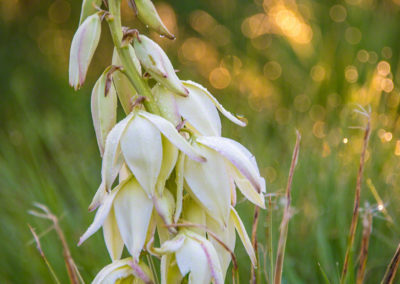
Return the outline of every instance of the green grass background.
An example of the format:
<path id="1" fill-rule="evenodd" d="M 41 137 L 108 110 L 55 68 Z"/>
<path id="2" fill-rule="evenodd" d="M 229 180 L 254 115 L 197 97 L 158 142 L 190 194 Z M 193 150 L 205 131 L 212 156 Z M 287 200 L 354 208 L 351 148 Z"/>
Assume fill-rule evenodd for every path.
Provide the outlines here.
<path id="1" fill-rule="evenodd" d="M 362 131 L 348 128 L 365 122 L 352 112 L 356 103 L 365 104 L 361 88 L 369 88 L 378 61 L 385 60 L 390 64 L 395 89 L 375 96 L 371 104 L 373 126 L 365 172 L 375 185 L 394 221 L 391 226 L 381 213 L 375 211 L 366 274 L 366 283 L 379 283 L 400 239 L 398 224 L 400 215 L 399 170 L 399 157 L 395 155 L 396 141 L 400 139 L 398 110 L 399 92 L 400 6 L 390 0 L 328 1 L 286 1 L 288 7 L 295 7 L 313 30 L 312 52 L 306 56 L 296 53 L 285 37 L 279 34 L 264 34 L 265 48 L 260 50 L 242 33 L 241 24 L 248 16 L 264 12 L 261 1 L 230 0 L 210 1 L 174 0 L 157 3 L 174 9 L 179 30 L 178 40 L 166 48 L 181 78 L 195 80 L 208 87 L 227 108 L 246 117 L 250 124 L 245 128 L 238 128 L 223 118 L 224 135 L 238 140 L 253 152 L 266 179 L 268 192 L 275 193 L 272 207 L 268 208 L 273 216 L 274 251 L 283 207 L 281 195 L 285 186 L 297 128 L 303 136 L 298 164 L 293 181 L 293 217 L 290 222 L 283 276 L 284 283 L 323 283 L 320 265 L 332 283 L 337 283 L 344 257 L 347 234 L 350 224 L 355 184 L 361 146 Z M 109 63 L 112 51 L 107 27 L 103 25 L 102 39 L 84 87 L 78 93 L 69 88 L 67 79 L 69 44 L 78 23 L 80 1 L 14 0 L 0 1 L 0 283 L 52 283 L 51 276 L 34 246 L 27 224 L 31 224 L 40 234 L 51 224 L 26 213 L 35 201 L 45 204 L 58 215 L 74 258 L 85 280 L 89 282 L 109 260 L 101 233 L 95 235 L 78 249 L 76 242 L 94 217 L 86 208 L 100 181 L 100 160 L 90 114 L 90 92 L 96 78 Z M 250 70 L 254 82 L 242 90 L 239 83 L 244 73 L 232 76 L 230 85 L 222 90 L 215 89 L 194 63 L 179 59 L 180 45 L 190 37 L 199 38 L 215 48 L 220 60 L 231 54 L 240 59 L 242 70 Z M 190 15 L 197 10 L 204 10 L 229 31 L 229 43 L 219 47 L 212 37 L 197 32 L 190 24 Z M 62 255 L 62 246 L 52 230 L 41 238 L 43 250 L 64 284 L 68 282 Z M 236 250 L 239 261 L 241 281 L 245 284 L 249 278 L 250 263 L 239 241 Z M 279 62 L 281 74 L 277 80 L 269 80 L 263 73 L 264 64 L 270 61 Z M 254 208 L 247 202 L 240 202 L 237 207 L 249 232 Z M 333 21 L 328 13 L 333 5 L 342 5 L 346 10 L 346 19 L 339 23 Z M 356 54 L 362 49 L 376 53 L 377 61 L 370 63 L 360 63 Z M 356 27 L 362 35 L 359 42 L 352 44 L 346 41 L 346 29 Z M 265 248 L 266 211 L 260 217 L 258 240 Z M 376 202 L 364 182 L 361 207 L 365 208 L 365 201 L 375 208 Z M 357 67 L 358 79 L 350 84 L 345 77 L 345 68 L 350 65 Z M 316 64 L 324 66 L 326 73 L 322 81 L 316 82 L 311 75 Z M 299 95 L 306 95 L 310 105 L 299 112 L 296 99 Z M 323 136 L 315 135 L 315 115 L 323 125 Z M 355 249 L 355 263 L 358 255 L 361 231 L 358 227 Z M 269 88 L 254 91 L 250 87 L 259 82 L 265 83 Z M 384 141 L 379 134 L 383 130 L 392 134 L 391 141 Z M 56 2 L 70 11 L 52 10 Z M 386 58 L 384 46 L 390 48 L 391 56 Z M 344 137 L 350 139 L 347 144 L 341 143 Z"/>

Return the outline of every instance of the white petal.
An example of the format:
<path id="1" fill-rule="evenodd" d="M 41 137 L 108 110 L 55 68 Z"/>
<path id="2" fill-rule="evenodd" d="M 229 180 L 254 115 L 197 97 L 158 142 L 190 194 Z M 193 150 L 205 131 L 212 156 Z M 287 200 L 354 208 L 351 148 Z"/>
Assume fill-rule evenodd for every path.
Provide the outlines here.
<path id="1" fill-rule="evenodd" d="M 210 99 L 215 106 L 223 115 L 234 123 L 238 125 L 243 127 L 246 126 L 246 123 L 235 116 L 224 108 L 210 92 L 205 88 L 199 84 L 189 80 L 187 81 L 182 81 L 185 87 L 189 88 L 189 86 L 191 90 L 198 89 L 199 92 L 201 92 Z"/>
<path id="2" fill-rule="evenodd" d="M 191 223 L 200 225 L 201 226 L 206 226 L 206 214 L 204 209 L 198 205 L 196 201 L 191 198 L 185 198 L 184 206 L 182 214 L 182 219 Z M 203 228 L 199 228 L 191 227 L 190 230 L 204 237 L 205 237 L 206 233 L 206 232 Z"/>
<path id="3" fill-rule="evenodd" d="M 188 237 L 180 250 L 176 254 L 177 262 L 182 274 L 186 271 L 190 271 L 189 279 L 189 283 L 209 283 L 212 278 L 214 284 L 224 284 L 223 276 L 217 253 L 212 243 L 203 237 L 188 230 L 184 232 Z M 192 260 L 187 260 L 187 252 L 193 253 Z M 188 263 L 184 265 L 185 258 Z M 186 249 L 186 254 L 183 253 Z M 194 242 L 187 242 L 190 240 Z M 179 254 L 183 255 L 178 256 Z"/>
<path id="4" fill-rule="evenodd" d="M 114 182 L 123 163 L 123 160 L 121 155 L 120 140 L 125 131 L 128 124 L 134 116 L 132 113 L 118 123 L 110 132 L 107 137 L 105 147 L 102 164 L 102 179 L 105 185 L 105 190 L 110 191 L 111 187 Z"/>
<path id="5" fill-rule="evenodd" d="M 184 276 L 190 273 L 189 278 L 189 283 L 194 284 L 209 284 L 211 281 L 211 274 L 208 263 L 207 258 L 200 244 L 192 239 L 190 238 L 186 238 L 184 244 L 175 254 L 178 266 L 181 273 Z"/>
<path id="6" fill-rule="evenodd" d="M 159 197 L 156 193 L 153 198 L 154 205 L 157 212 L 165 224 L 169 225 L 173 223 L 173 216 L 175 209 L 175 201 L 173 196 L 171 192 L 166 188 L 163 192 L 162 197 Z"/>
<path id="7" fill-rule="evenodd" d="M 175 96 L 176 103 L 178 107 L 179 112 L 183 118 L 187 120 L 200 134 L 210 136 L 221 136 L 221 123 L 219 115 L 217 110 L 213 102 L 205 93 L 204 88 L 199 88 L 194 85 L 189 84 L 185 84 L 189 91 L 188 97 L 183 97 Z"/>
<path id="8" fill-rule="evenodd" d="M 158 83 L 152 88 L 153 97 L 159 108 L 162 116 L 171 122 L 175 126 L 179 124 L 181 120 L 181 116 L 178 110 L 178 106 L 175 99 L 175 93 L 170 90 Z"/>
<path id="9" fill-rule="evenodd" d="M 217 235 L 220 241 L 221 241 L 233 252 L 235 247 L 236 237 L 235 227 L 232 218 L 229 218 L 229 223 L 228 221 L 227 227 L 222 227 L 214 220 L 207 215 L 207 226 L 213 233 Z M 221 266 L 223 276 L 227 274 L 226 273 L 231 261 L 231 255 L 221 244 L 216 241 L 213 237 L 209 236 L 208 238 L 211 242 L 215 248 L 217 252 Z"/>
<path id="10" fill-rule="evenodd" d="M 263 185 L 260 183 L 261 179 L 260 174 L 253 155 L 251 155 L 249 151 L 237 142 L 231 139 L 223 137 L 204 137 L 198 137 L 197 142 L 202 144 L 213 149 L 218 152 L 227 159 L 242 173 L 244 177 L 248 179 L 254 187 L 258 193 L 262 192 Z"/>
<path id="11" fill-rule="evenodd" d="M 185 241 L 186 237 L 184 234 L 180 233 L 172 239 L 170 240 L 165 241 L 160 248 L 154 248 L 154 251 L 158 253 L 159 254 L 167 254 L 175 252 L 181 248 Z"/>
<path id="12" fill-rule="evenodd" d="M 178 155 L 178 149 L 164 137 L 162 137 L 163 153 L 161 169 L 158 177 L 157 184 L 158 194 L 161 195 L 164 188 L 167 180 L 175 167 L 177 161 Z"/>
<path id="13" fill-rule="evenodd" d="M 193 198 L 195 198 L 200 203 L 207 213 L 221 224 L 226 224 L 229 216 L 230 198 L 230 190 L 229 177 L 223 157 L 213 150 L 200 144 L 195 143 L 193 147 L 208 160 L 204 163 L 198 163 L 188 159 L 185 162 L 185 179 L 188 185 Z"/>
<path id="14" fill-rule="evenodd" d="M 126 182 L 123 182 L 115 188 L 111 193 L 106 193 L 106 195 L 96 214 L 93 222 L 89 227 L 86 232 L 82 235 L 79 241 L 78 246 L 80 245 L 87 239 L 92 235 L 102 226 L 108 215 L 112 207 L 115 197 L 120 190 L 125 186 Z"/>
<path id="15" fill-rule="evenodd" d="M 123 188 L 116 197 L 114 203 L 114 209 L 118 227 L 124 242 L 129 252 L 136 262 L 144 245 L 153 208 L 153 203 L 147 196 L 144 191 L 136 180 L 131 179 Z"/>
<path id="16" fill-rule="evenodd" d="M 176 206 L 174 216 L 174 223 L 177 223 L 180 217 L 182 211 L 183 195 L 184 174 L 185 155 L 181 152 L 180 151 L 178 158 L 175 171 L 176 179 L 175 177 L 176 189 L 176 203 L 175 201 Z"/>
<path id="17" fill-rule="evenodd" d="M 182 137 L 171 122 L 161 117 L 147 112 L 141 111 L 139 114 L 147 119 L 156 126 L 163 135 L 173 144 L 183 152 L 191 159 L 200 162 L 204 162 L 205 160 L 186 140 L 184 137 Z"/>
<path id="18" fill-rule="evenodd" d="M 107 249 L 109 253 L 112 260 L 113 261 L 120 259 L 124 246 L 124 244 L 117 225 L 115 215 L 113 208 L 112 208 L 109 213 L 104 223 L 103 224 L 103 233 Z"/>
<path id="19" fill-rule="evenodd" d="M 132 268 L 130 268 L 129 263 L 133 261 L 131 257 L 120 260 L 117 260 L 106 266 L 98 273 L 92 283 L 93 284 L 114 284 L 117 279 L 126 277 L 129 275 L 127 271 L 128 269 L 130 270 L 130 274 L 132 274 Z M 114 280 L 114 282 L 111 281 Z"/>
<path id="20" fill-rule="evenodd" d="M 162 144 L 160 132 L 153 124 L 139 115 L 132 119 L 126 128 L 124 135 L 121 138 L 121 149 L 126 163 L 133 174 L 149 196 L 152 196 L 155 190 L 156 183 L 160 172 L 162 160 Z"/>
<path id="21" fill-rule="evenodd" d="M 160 269 L 161 279 L 161 284 L 180 284 L 182 281 L 182 276 L 177 265 L 174 255 L 163 255 L 161 259 Z"/>
<path id="22" fill-rule="evenodd" d="M 248 255 L 254 267 L 258 266 L 257 265 L 257 261 L 255 253 L 249 237 L 248 236 L 243 223 L 235 209 L 231 206 L 231 214 L 230 214 L 235 227 Z"/>

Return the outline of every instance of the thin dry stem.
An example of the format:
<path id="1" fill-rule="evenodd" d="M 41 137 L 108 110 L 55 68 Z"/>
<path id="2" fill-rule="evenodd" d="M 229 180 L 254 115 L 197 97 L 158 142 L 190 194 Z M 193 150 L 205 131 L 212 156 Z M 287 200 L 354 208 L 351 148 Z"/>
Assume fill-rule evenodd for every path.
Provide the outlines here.
<path id="1" fill-rule="evenodd" d="M 43 211 L 43 213 L 38 212 L 34 211 L 29 211 L 29 213 L 37 217 L 47 219 L 52 221 L 55 230 L 62 244 L 63 250 L 63 255 L 67 270 L 70 281 L 70 283 L 75 284 L 84 283 L 83 279 L 80 274 L 74 261 L 71 255 L 69 248 L 62 230 L 59 224 L 58 219 L 45 205 L 38 203 L 34 203 L 35 206 Z"/>
<path id="2" fill-rule="evenodd" d="M 34 242 L 36 243 L 37 250 L 38 250 L 45 263 L 56 283 L 59 284 L 61 283 L 58 278 L 54 270 L 44 253 L 41 246 L 39 237 L 36 233 L 34 229 L 28 224 L 28 226 L 34 238 Z"/>
<path id="3" fill-rule="evenodd" d="M 371 128 L 370 127 L 370 117 L 368 116 L 367 124 L 365 130 L 363 142 L 363 146 L 360 158 L 360 163 L 357 178 L 356 188 L 355 192 L 354 205 L 351 224 L 349 233 L 348 238 L 346 252 L 340 282 L 341 284 L 345 283 L 348 271 L 350 259 L 354 241 L 357 226 L 358 222 L 359 210 L 360 203 L 361 191 L 362 180 L 365 162 L 365 158 L 369 140 Z"/>
<path id="4" fill-rule="evenodd" d="M 289 174 L 286 190 L 286 205 L 284 211 L 283 216 L 280 227 L 280 235 L 278 245 L 277 256 L 275 268 L 274 283 L 279 284 L 281 283 L 282 275 L 283 265 L 285 250 L 286 243 L 288 231 L 288 226 L 291 215 L 291 207 L 290 209 L 291 201 L 291 191 L 293 178 L 295 167 L 297 163 L 299 151 L 301 136 L 298 130 L 296 133 L 297 135 L 295 147 L 293 153 Z"/>
<path id="5" fill-rule="evenodd" d="M 252 233 L 251 240 L 253 248 L 258 260 L 258 253 L 257 238 L 256 234 L 258 225 L 260 208 L 257 206 L 255 206 L 254 219 L 253 217 Z M 252 265 L 251 268 L 251 276 L 250 283 L 255 284 L 257 283 L 257 277 L 258 267 L 256 270 Z"/>
<path id="6" fill-rule="evenodd" d="M 364 280 L 365 275 L 365 271 L 368 255 L 369 242 L 372 229 L 372 212 L 368 208 L 363 217 L 363 230 L 361 247 L 360 252 L 360 257 L 358 270 L 357 275 L 356 283 L 358 284 L 362 284 Z"/>
<path id="7" fill-rule="evenodd" d="M 396 275 L 397 269 L 399 265 L 400 261 L 400 244 L 399 244 L 393 257 L 386 271 L 383 279 L 381 283 L 382 284 L 389 284 L 393 283 L 394 280 Z"/>

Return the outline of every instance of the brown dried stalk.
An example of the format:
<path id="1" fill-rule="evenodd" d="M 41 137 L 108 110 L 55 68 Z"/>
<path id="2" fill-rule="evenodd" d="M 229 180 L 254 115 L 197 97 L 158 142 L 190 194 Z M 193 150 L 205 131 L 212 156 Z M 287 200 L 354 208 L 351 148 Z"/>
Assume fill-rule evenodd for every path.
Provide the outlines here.
<path id="1" fill-rule="evenodd" d="M 288 226 L 291 215 L 291 206 L 290 208 L 291 200 L 291 191 L 292 183 L 295 167 L 297 163 L 299 151 L 301 137 L 300 133 L 296 130 L 297 139 L 296 137 L 296 142 L 292 157 L 288 180 L 286 190 L 286 204 L 283 215 L 280 227 L 280 235 L 278 245 L 277 256 L 275 268 L 274 281 L 275 284 L 280 284 L 281 282 L 283 266 L 284 256 L 287 237 L 288 231 Z"/>
<path id="2" fill-rule="evenodd" d="M 257 263 L 259 263 L 257 240 L 257 236 L 256 236 L 259 218 L 259 214 L 260 208 L 257 206 L 255 206 L 255 210 L 252 228 L 252 234 L 251 239 L 252 245 L 254 249 L 255 254 L 257 258 Z M 257 273 L 259 268 L 255 269 L 253 265 L 251 267 L 251 276 L 250 283 L 255 284 L 257 283 Z"/>
<path id="3" fill-rule="evenodd" d="M 381 283 L 382 284 L 389 284 L 393 283 L 400 261 L 400 244 L 399 244 L 393 257 L 386 271 L 383 279 Z"/>
<path id="4" fill-rule="evenodd" d="M 70 281 L 70 283 L 75 284 L 84 283 L 83 279 L 80 274 L 74 261 L 71 255 L 69 248 L 62 230 L 58 223 L 58 219 L 45 205 L 38 203 L 34 203 L 35 207 L 39 208 L 42 212 L 31 210 L 29 212 L 30 214 L 40 218 L 48 219 L 53 222 L 53 226 L 62 244 L 63 250 L 63 255 L 67 270 Z"/>
<path id="5" fill-rule="evenodd" d="M 360 252 L 360 257 L 358 270 L 357 275 L 356 283 L 358 284 L 362 284 L 365 276 L 365 271 L 368 255 L 369 242 L 372 229 L 372 213 L 370 209 L 369 210 L 368 208 L 363 217 L 363 227 L 362 240 Z"/>
<path id="6" fill-rule="evenodd" d="M 50 272 L 54 279 L 55 283 L 60 284 L 61 284 L 54 270 L 44 253 L 41 246 L 39 237 L 38 236 L 33 228 L 28 224 L 28 226 L 34 238 L 34 242 L 36 243 L 36 247 L 45 263 Z"/>
<path id="7" fill-rule="evenodd" d="M 358 220 L 360 203 L 361 191 L 362 180 L 365 162 L 365 157 L 368 145 L 371 130 L 370 125 L 370 117 L 368 114 L 367 119 L 368 117 L 367 124 L 365 130 L 363 142 L 363 146 L 360 158 L 359 171 L 358 169 L 356 188 L 355 192 L 354 205 L 352 217 L 351 225 L 348 237 L 347 245 L 344 263 L 340 281 L 341 284 L 344 284 L 346 280 L 350 258 L 353 246 Z"/>

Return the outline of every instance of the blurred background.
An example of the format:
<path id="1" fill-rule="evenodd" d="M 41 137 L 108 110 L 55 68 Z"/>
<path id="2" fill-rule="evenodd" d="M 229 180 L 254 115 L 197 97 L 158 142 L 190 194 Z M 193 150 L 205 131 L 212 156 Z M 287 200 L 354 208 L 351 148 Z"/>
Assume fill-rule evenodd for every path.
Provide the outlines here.
<path id="1" fill-rule="evenodd" d="M 367 211 L 374 213 L 365 283 L 379 283 L 400 240 L 400 191 L 400 121 L 399 117 L 400 87 L 400 0 L 357 0 L 335 1 L 307 0 L 227 0 L 211 1 L 166 0 L 154 2 L 167 27 L 178 37 L 174 42 L 164 39 L 150 32 L 138 22 L 125 1 L 123 7 L 124 23 L 152 36 L 166 51 L 182 79 L 191 79 L 204 85 L 232 112 L 244 115 L 249 122 L 247 128 L 238 128 L 223 118 L 223 134 L 239 141 L 255 154 L 271 195 L 273 246 L 275 251 L 284 202 L 283 198 L 297 128 L 302 134 L 300 155 L 293 182 L 293 216 L 290 221 L 283 275 L 283 283 L 322 283 L 325 275 L 336 284 L 342 267 L 351 217 L 359 158 L 362 147 L 363 131 L 356 127 L 365 126 L 365 118 L 353 111 L 359 106 L 371 108 L 372 132 L 367 158 L 361 201 L 361 217 Z M 52 223 L 27 214 L 34 201 L 45 204 L 58 216 L 73 256 L 85 280 L 89 282 L 109 260 L 101 232 L 97 234 L 79 248 L 75 244 L 93 218 L 87 207 L 100 182 L 100 159 L 90 115 L 90 91 L 96 79 L 111 61 L 112 47 L 106 24 L 84 87 L 76 93 L 68 85 L 68 60 L 70 43 L 79 21 L 80 1 L 64 0 L 0 0 L 0 283 L 53 283 L 51 276 L 33 243 L 28 223 L 40 234 L 43 250 L 63 283 L 69 282 L 62 255 L 62 247 L 54 231 L 47 232 Z M 262 266 L 270 267 L 262 258 L 268 247 L 265 236 L 268 230 L 265 211 L 261 213 L 258 236 Z M 249 278 L 250 264 L 242 246 L 237 243 L 241 279 L 245 284 Z M 240 197 L 237 207 L 250 233 L 254 208 Z M 354 259 L 355 265 L 359 254 L 362 225 L 360 221 L 356 237 Z M 381 200 L 372 194 L 373 187 Z"/>

